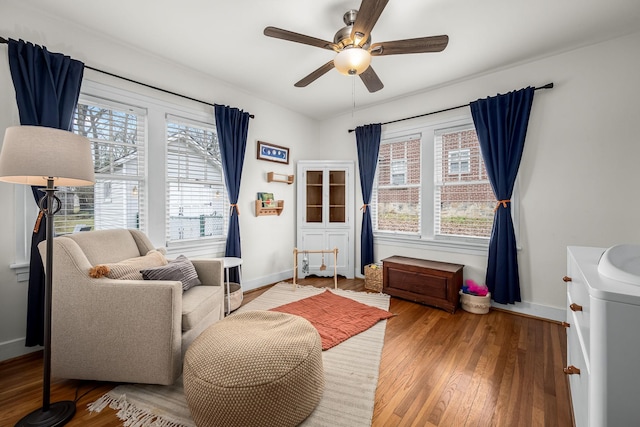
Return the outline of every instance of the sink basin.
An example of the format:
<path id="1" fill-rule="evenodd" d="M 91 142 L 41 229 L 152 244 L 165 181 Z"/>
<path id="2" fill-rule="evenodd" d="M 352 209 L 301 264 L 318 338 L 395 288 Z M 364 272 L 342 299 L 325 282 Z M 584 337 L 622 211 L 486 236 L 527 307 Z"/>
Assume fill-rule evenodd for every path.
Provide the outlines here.
<path id="1" fill-rule="evenodd" d="M 611 279 L 633 284 L 640 286 L 640 244 L 620 244 L 609 248 L 604 252 L 598 264 L 598 271 L 601 275 Z"/>

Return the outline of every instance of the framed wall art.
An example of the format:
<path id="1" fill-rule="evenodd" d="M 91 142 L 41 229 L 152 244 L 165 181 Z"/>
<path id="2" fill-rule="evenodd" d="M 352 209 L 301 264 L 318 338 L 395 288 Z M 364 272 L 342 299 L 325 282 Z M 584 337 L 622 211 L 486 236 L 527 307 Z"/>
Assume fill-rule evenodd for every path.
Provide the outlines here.
<path id="1" fill-rule="evenodd" d="M 279 163 L 285 164 L 289 164 L 289 150 L 288 148 L 276 145 L 261 141 L 257 141 L 257 159 Z"/>

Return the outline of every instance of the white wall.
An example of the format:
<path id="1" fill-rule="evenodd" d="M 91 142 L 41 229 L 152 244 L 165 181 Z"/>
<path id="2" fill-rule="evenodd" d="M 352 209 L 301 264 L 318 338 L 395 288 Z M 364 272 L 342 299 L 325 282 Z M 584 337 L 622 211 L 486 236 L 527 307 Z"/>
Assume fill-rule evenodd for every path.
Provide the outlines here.
<path id="1" fill-rule="evenodd" d="M 234 106 L 254 114 L 255 118 L 250 121 L 246 153 L 239 199 L 244 283 L 246 290 L 291 277 L 292 261 L 292 250 L 295 245 L 295 185 L 266 182 L 267 171 L 294 174 L 296 160 L 303 157 L 307 146 L 313 146 L 318 123 L 306 117 L 235 89 L 227 84 L 173 63 L 100 37 L 86 29 L 76 28 L 33 11 L 24 6 L 10 3 L 3 6 L 0 16 L 0 35 L 6 38 L 22 39 L 45 46 L 52 52 L 61 52 L 94 67 L 209 102 Z M 0 199 L 4 202 L 0 214 L 0 357 L 0 361 L 34 350 L 23 347 L 26 324 L 27 282 L 18 281 L 15 270 L 8 267 L 16 261 L 14 193 L 17 187 L 11 184 L 0 183 Z M 8 65 L 6 45 L 0 45 L 0 133 L 3 138 L 6 127 L 20 124 Z M 290 148 L 290 165 L 284 165 L 255 159 L 257 139 Z M 255 216 L 253 201 L 259 191 L 273 192 L 277 199 L 285 200 L 285 207 L 281 216 Z M 86 69 L 84 78 L 139 91 L 150 96 L 187 104 L 182 100 L 112 78 Z M 150 236 L 155 245 L 164 246 L 163 236 L 151 231 Z"/>
<path id="2" fill-rule="evenodd" d="M 640 183 L 640 134 L 636 122 L 640 117 L 640 87 L 638 76 L 640 69 L 640 32 L 632 35 L 525 64 L 377 106 L 349 113 L 323 122 L 320 131 L 321 143 L 329 153 L 340 151 L 340 158 L 356 158 L 355 135 L 346 131 L 362 124 L 388 121 L 434 111 L 531 85 L 538 86 L 554 81 L 555 89 L 536 92 L 533 104 L 519 177 L 521 207 L 519 267 L 523 302 L 507 308 L 562 319 L 566 288 L 561 279 L 566 269 L 566 245 L 607 247 L 622 242 L 640 243 L 640 202 L 638 187 Z M 375 248 L 376 261 L 395 254 L 465 264 L 465 277 L 484 281 L 486 257 L 416 249 L 378 244 Z M 418 122 L 460 114 L 456 111 L 385 126 L 382 131 L 413 127 Z M 356 205 L 363 201 L 358 184 Z M 359 239 L 357 239 L 356 258 L 359 266 Z M 381 77 L 384 81 L 399 77 Z M 356 234 L 360 234 L 360 218 Z"/>

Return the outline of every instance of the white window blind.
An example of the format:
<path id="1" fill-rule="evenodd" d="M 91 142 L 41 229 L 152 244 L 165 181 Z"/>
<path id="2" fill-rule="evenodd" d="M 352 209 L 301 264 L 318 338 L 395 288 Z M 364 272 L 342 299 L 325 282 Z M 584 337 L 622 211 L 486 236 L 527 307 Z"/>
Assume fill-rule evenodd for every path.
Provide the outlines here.
<path id="1" fill-rule="evenodd" d="M 175 242 L 225 237 L 227 228 L 228 204 L 220 153 L 215 126 L 167 114 L 166 118 L 167 138 L 167 243 Z"/>
<path id="2" fill-rule="evenodd" d="M 494 214 L 495 198 L 485 168 L 475 130 L 473 125 L 436 130 L 434 136 L 434 233 L 437 238 L 489 238 L 491 232 Z"/>
<path id="3" fill-rule="evenodd" d="M 91 142 L 96 182 L 95 186 L 79 187 L 59 187 L 56 194 L 61 200 L 61 211 L 55 215 L 55 232 L 60 235 L 79 231 L 118 228 L 136 228 L 143 229 L 144 219 L 141 208 L 144 198 L 145 178 L 145 133 L 146 110 L 94 97 L 81 96 L 73 120 L 73 132 L 87 137 Z"/>

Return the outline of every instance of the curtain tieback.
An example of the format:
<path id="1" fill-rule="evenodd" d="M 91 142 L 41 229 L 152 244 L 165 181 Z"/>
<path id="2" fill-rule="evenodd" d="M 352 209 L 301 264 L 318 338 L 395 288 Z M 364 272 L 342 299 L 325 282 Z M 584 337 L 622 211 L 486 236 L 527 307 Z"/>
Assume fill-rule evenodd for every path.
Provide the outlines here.
<path id="1" fill-rule="evenodd" d="M 367 207 L 370 205 L 368 204 L 363 204 L 361 208 L 359 209 L 363 211 L 363 213 L 366 213 Z"/>
<path id="2" fill-rule="evenodd" d="M 43 211 L 40 211 L 37 218 L 36 223 L 35 222 L 33 233 L 36 234 L 38 233 L 41 223 L 42 219 L 44 214 Z"/>
<path id="3" fill-rule="evenodd" d="M 230 204 L 230 208 L 232 211 L 234 207 L 236 211 L 236 212 L 239 217 L 240 214 L 239 209 L 237 204 Z"/>
<path id="4" fill-rule="evenodd" d="M 504 199 L 506 200 L 501 200 L 497 201 L 497 203 L 494 209 L 494 212 L 497 211 L 501 204 L 504 208 L 508 208 L 507 203 L 509 203 L 511 202 L 510 199 Z"/>

